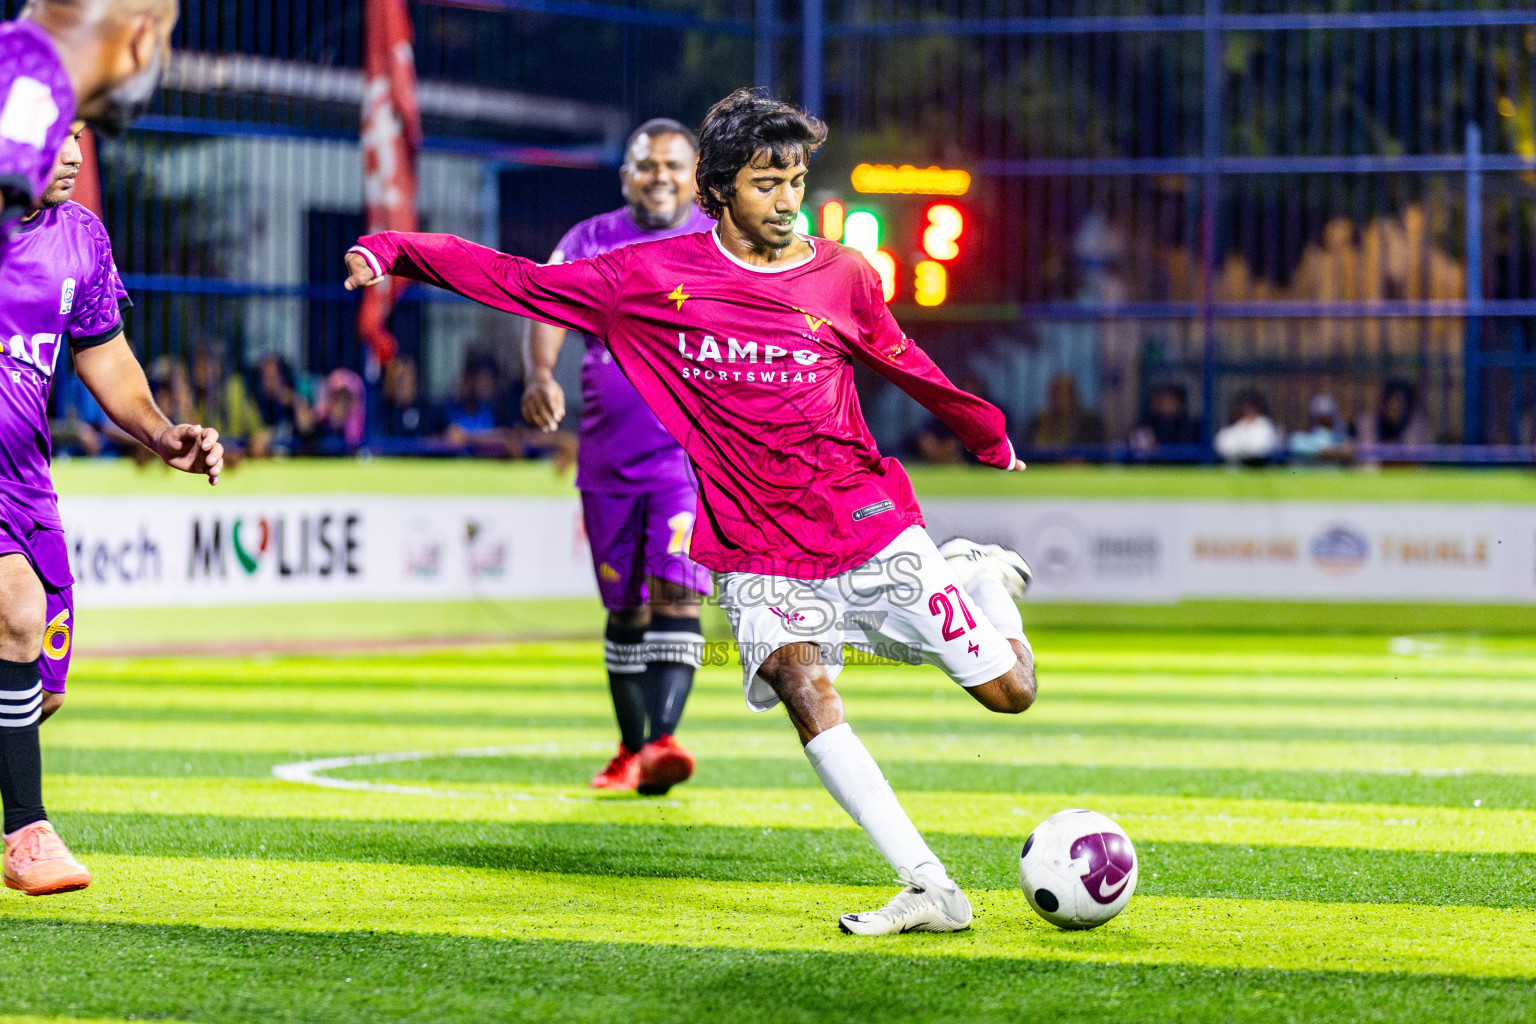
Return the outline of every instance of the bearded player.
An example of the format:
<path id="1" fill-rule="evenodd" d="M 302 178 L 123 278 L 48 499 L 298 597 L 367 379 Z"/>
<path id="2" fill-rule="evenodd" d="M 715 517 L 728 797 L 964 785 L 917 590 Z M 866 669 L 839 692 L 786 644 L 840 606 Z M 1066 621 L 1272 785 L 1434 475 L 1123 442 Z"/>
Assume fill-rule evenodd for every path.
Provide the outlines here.
<path id="1" fill-rule="evenodd" d="M 605 636 L 605 663 L 622 741 L 615 757 L 591 781 L 592 788 L 663 794 L 692 775 L 693 757 L 673 739 L 701 659 L 700 596 L 710 591 L 709 573 L 686 555 L 697 508 L 697 491 L 686 453 L 651 412 L 599 339 L 587 334 L 581 377 L 583 403 L 576 480 L 600 594 L 608 615 Z M 626 206 L 576 224 L 560 241 L 550 263 L 590 257 L 638 242 L 712 230 L 715 223 L 696 206 L 697 139 L 681 122 L 662 118 L 643 123 L 630 137 L 619 176 Z M 543 430 L 554 431 L 564 414 L 564 394 L 553 373 L 566 330 L 537 321 L 531 326 L 528 348 L 528 383 L 521 406 L 525 420 Z"/>
<path id="2" fill-rule="evenodd" d="M 94 214 L 69 200 L 81 162 L 79 138 L 85 124 L 77 121 L 60 150 L 55 175 L 35 210 L 19 223 L 0 273 L 0 524 L 0 789 L 4 810 L 4 882 L 33 896 L 83 889 L 92 877 L 71 855 L 48 820 L 42 802 L 38 725 L 62 705 L 73 639 L 72 575 L 49 468 L 51 446 L 47 408 L 53 371 L 67 345 L 79 377 L 115 424 L 174 467 L 218 481 L 223 452 L 215 431 L 192 425 L 172 425 L 155 405 L 144 374 L 124 335 L 121 313 L 129 304 L 115 266 L 107 233 Z"/>
<path id="3" fill-rule="evenodd" d="M 169 57 L 169 38 L 179 12 L 178 0 L 30 0 L 17 20 L 0 24 L 0 263 L 5 260 L 5 240 L 52 182 L 56 158 L 77 117 L 109 133 L 121 132 L 148 106 Z"/>
<path id="4" fill-rule="evenodd" d="M 905 887 L 882 910 L 842 915 L 841 928 L 858 934 L 961 930 L 971 923 L 971 905 L 910 821 L 873 759 L 848 725 L 835 684 L 845 643 L 936 665 L 990 711 L 1022 713 L 1035 698 L 1034 661 L 1014 598 L 1028 581 L 1028 566 L 1012 551 L 955 539 L 940 553 L 926 533 L 911 485 L 899 462 L 881 457 L 860 413 L 852 371 L 857 360 L 899 386 L 947 424 L 986 465 L 1021 471 L 999 409 L 954 386 L 901 330 L 885 306 L 879 276 L 855 249 L 794 234 L 793 223 L 804 197 L 808 159 L 826 138 L 824 125 L 787 105 L 744 89 L 715 104 L 702 124 L 697 178 L 702 207 L 720 221 L 715 231 L 631 246 L 586 260 L 545 267 L 448 236 L 388 232 L 363 238 L 347 256 L 349 288 L 367 286 L 391 273 L 444 286 L 486 304 L 600 337 L 630 381 L 688 453 L 700 483 L 700 505 L 691 556 L 711 570 L 741 651 L 746 700 L 755 711 L 783 702 L 819 778 L 895 869 Z"/>

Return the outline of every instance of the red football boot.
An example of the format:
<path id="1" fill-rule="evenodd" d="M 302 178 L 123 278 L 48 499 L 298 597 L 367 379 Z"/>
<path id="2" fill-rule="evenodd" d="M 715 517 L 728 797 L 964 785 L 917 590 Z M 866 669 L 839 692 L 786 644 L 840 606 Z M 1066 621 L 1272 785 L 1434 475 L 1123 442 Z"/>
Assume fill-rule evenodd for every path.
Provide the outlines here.
<path id="1" fill-rule="evenodd" d="M 616 754 L 610 761 L 590 782 L 590 788 L 617 791 L 632 791 L 636 789 L 640 778 L 640 755 L 631 752 L 621 743 Z"/>
<path id="2" fill-rule="evenodd" d="M 5 837 L 3 873 L 5 886 L 34 896 L 68 892 L 86 888 L 93 878 L 88 870 L 75 859 L 49 823 L 43 821 L 31 824 Z"/>
<path id="3" fill-rule="evenodd" d="M 637 789 L 641 795 L 664 795 L 673 786 L 688 780 L 694 772 L 694 759 L 688 751 L 677 743 L 672 735 L 666 734 L 644 745 L 639 758 L 639 779 Z"/>

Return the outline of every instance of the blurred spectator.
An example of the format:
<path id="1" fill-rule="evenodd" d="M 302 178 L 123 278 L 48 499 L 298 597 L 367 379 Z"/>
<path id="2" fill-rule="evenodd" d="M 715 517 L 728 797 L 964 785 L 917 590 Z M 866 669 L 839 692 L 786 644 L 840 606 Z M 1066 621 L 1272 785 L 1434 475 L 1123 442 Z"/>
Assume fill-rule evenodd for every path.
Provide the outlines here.
<path id="1" fill-rule="evenodd" d="M 1230 463 L 1258 465 L 1268 461 L 1279 450 L 1281 439 L 1279 432 L 1268 413 L 1267 402 L 1258 390 L 1250 388 L 1239 393 L 1234 401 L 1232 421 L 1215 434 L 1214 448 L 1222 459 Z"/>
<path id="2" fill-rule="evenodd" d="M 1393 380 L 1384 385 L 1379 405 L 1375 413 L 1366 412 L 1359 417 L 1356 434 L 1359 444 L 1426 445 L 1433 443 L 1427 416 L 1419 405 L 1417 387 L 1405 381 Z"/>
<path id="3" fill-rule="evenodd" d="M 297 450 L 301 439 L 312 431 L 315 421 L 311 405 L 298 390 L 295 375 L 287 360 L 273 352 L 261 358 L 257 368 L 256 403 L 270 439 L 270 451 L 290 454 Z"/>
<path id="4" fill-rule="evenodd" d="M 191 422 L 212 427 L 219 431 L 227 455 L 242 453 L 259 458 L 268 454 L 270 437 L 262 421 L 260 410 L 249 392 L 241 375 L 227 373 L 225 353 L 222 345 L 204 342 L 194 347 L 191 369 L 191 381 L 195 407 Z"/>
<path id="5" fill-rule="evenodd" d="M 933 464 L 953 464 L 978 461 L 965 448 L 958 435 L 937 417 L 929 416 L 922 425 L 907 439 L 906 446 L 909 454 L 916 459 Z M 974 373 L 966 373 L 956 379 L 955 384 L 963 390 L 989 400 L 983 380 Z"/>
<path id="6" fill-rule="evenodd" d="M 1308 404 L 1308 422 L 1305 430 L 1291 433 L 1288 444 L 1289 453 L 1294 458 L 1302 460 L 1349 461 L 1352 457 L 1348 431 L 1337 402 L 1331 394 L 1322 393 L 1314 396 Z"/>
<path id="7" fill-rule="evenodd" d="M 1104 430 L 1101 420 L 1090 411 L 1080 407 L 1073 375 L 1062 373 L 1052 378 L 1048 387 L 1046 408 L 1032 420 L 1026 433 L 1027 444 L 1034 449 L 1099 444 L 1104 442 Z"/>
<path id="8" fill-rule="evenodd" d="M 161 356 L 152 363 L 146 373 L 154 400 L 163 413 L 174 423 L 194 421 L 195 407 L 188 372 L 184 363 L 178 358 L 170 356 Z"/>
<path id="9" fill-rule="evenodd" d="M 468 352 L 461 377 L 459 398 L 448 402 L 442 407 L 443 439 L 453 446 L 470 450 L 479 455 L 514 458 L 521 454 L 521 441 L 515 428 L 517 417 L 509 393 L 502 387 L 499 368 L 494 358 L 485 352 Z"/>
<path id="10" fill-rule="evenodd" d="M 383 394 L 376 423 L 371 425 L 371 433 L 379 438 L 413 440 L 422 439 L 441 432 L 443 426 L 436 413 L 421 396 L 418 368 L 414 358 L 398 354 L 384 369 L 382 388 Z"/>
<path id="11" fill-rule="evenodd" d="M 363 380 L 354 370 L 340 368 L 332 371 L 325 379 L 315 411 L 316 421 L 305 445 L 306 453 L 321 455 L 349 455 L 355 453 L 362 444 L 365 431 L 365 396 Z"/>
<path id="12" fill-rule="evenodd" d="M 966 461 L 967 453 L 959 437 L 949 427 L 936 417 L 929 417 L 923 425 L 908 438 L 907 450 L 913 458 L 931 464 L 956 464 Z"/>
<path id="13" fill-rule="evenodd" d="M 1176 445 L 1196 445 L 1200 443 L 1200 421 L 1189 415 L 1187 389 L 1180 383 L 1164 383 L 1152 389 L 1148 396 L 1145 413 L 1132 433 L 1131 444 L 1138 452 L 1146 454 L 1161 446 Z"/>

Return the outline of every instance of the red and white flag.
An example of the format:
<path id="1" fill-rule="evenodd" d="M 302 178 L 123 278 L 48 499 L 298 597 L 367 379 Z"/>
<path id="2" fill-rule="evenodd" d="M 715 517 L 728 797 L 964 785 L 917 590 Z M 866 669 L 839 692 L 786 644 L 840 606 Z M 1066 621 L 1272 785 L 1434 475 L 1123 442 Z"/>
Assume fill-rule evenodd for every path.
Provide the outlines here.
<path id="1" fill-rule="evenodd" d="M 422 139 L 416 92 L 412 27 L 406 0 L 366 0 L 364 87 L 361 132 L 365 199 L 369 234 L 387 230 L 416 231 L 418 224 L 415 206 L 417 188 L 416 153 Z M 387 363 L 396 354 L 397 342 L 384 323 L 395 302 L 399 283 L 390 278 L 378 286 L 363 291 L 357 329 L 379 363 Z"/>

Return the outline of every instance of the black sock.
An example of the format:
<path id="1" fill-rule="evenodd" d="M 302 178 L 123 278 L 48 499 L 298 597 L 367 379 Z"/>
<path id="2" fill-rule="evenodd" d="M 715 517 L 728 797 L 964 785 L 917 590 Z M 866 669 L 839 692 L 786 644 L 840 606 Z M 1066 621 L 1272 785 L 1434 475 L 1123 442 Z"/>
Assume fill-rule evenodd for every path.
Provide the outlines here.
<path id="1" fill-rule="evenodd" d="M 701 662 L 703 639 L 699 617 L 653 615 L 651 624 L 645 635 L 647 658 L 645 681 L 645 700 L 650 719 L 650 740 L 675 733 L 691 690 L 694 674 Z"/>
<path id="2" fill-rule="evenodd" d="M 617 624 L 610 615 L 605 633 L 605 663 L 608 670 L 610 690 L 623 744 L 632 753 L 639 753 L 646 736 L 646 705 L 644 695 L 645 666 L 643 645 L 645 628 Z"/>
<path id="3" fill-rule="evenodd" d="M 0 660 L 0 794 L 4 807 L 4 832 L 9 833 L 46 818 L 42 802 L 42 771 L 38 727 L 41 692 L 38 660 L 22 663 Z"/>

